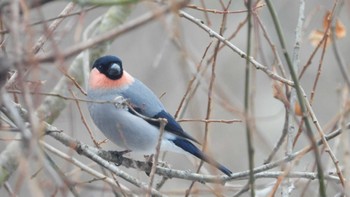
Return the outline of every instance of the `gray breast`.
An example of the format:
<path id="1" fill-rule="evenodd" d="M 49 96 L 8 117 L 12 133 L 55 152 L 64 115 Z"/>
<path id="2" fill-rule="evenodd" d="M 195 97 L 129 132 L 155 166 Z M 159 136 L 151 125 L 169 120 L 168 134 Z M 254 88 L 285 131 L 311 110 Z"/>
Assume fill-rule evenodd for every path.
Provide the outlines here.
<path id="1" fill-rule="evenodd" d="M 104 134 L 107 138 L 117 145 L 124 149 L 146 153 L 153 153 L 156 145 L 159 134 L 159 130 L 141 118 L 130 113 L 124 109 L 117 109 L 113 104 L 109 103 L 89 103 L 88 106 L 90 114 L 93 120 L 96 125 Z M 121 95 L 120 92 L 110 91 L 112 92 L 105 92 L 90 90 L 89 89 L 88 94 L 89 99 L 96 100 L 95 98 L 105 98 L 102 100 L 113 100 L 116 96 Z"/>

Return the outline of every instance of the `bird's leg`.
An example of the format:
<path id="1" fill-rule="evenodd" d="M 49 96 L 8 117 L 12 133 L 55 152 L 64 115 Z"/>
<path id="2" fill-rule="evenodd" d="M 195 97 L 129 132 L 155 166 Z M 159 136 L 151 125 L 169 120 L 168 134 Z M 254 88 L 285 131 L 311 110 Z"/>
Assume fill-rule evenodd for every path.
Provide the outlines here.
<path id="1" fill-rule="evenodd" d="M 154 154 L 153 156 L 153 154 L 149 155 L 144 155 L 144 157 L 146 161 L 144 162 L 148 163 L 152 163 L 153 159 Z"/>
<path id="2" fill-rule="evenodd" d="M 151 167 L 148 169 L 152 169 L 153 163 L 153 159 L 154 155 L 153 154 L 151 155 L 146 155 L 144 156 L 146 160 L 147 161 L 145 161 L 148 165 L 149 166 Z M 166 162 L 162 161 L 158 161 L 157 166 L 166 167 L 170 168 L 170 167 Z M 145 173 L 149 176 L 150 174 L 150 170 L 148 173 L 147 171 Z"/>
<path id="3" fill-rule="evenodd" d="M 122 158 L 124 154 L 129 153 L 132 151 L 130 150 L 125 150 L 121 151 L 108 151 L 112 158 L 113 157 L 117 159 L 113 159 L 113 161 L 116 166 L 120 166 L 122 163 L 123 158 Z"/>
<path id="4" fill-rule="evenodd" d="M 150 155 L 146 155 L 144 156 L 146 160 L 145 162 L 151 167 L 149 168 L 151 171 L 153 164 L 153 156 L 155 155 L 152 154 Z M 146 175 L 149 176 L 150 176 L 150 171 L 145 171 Z"/>

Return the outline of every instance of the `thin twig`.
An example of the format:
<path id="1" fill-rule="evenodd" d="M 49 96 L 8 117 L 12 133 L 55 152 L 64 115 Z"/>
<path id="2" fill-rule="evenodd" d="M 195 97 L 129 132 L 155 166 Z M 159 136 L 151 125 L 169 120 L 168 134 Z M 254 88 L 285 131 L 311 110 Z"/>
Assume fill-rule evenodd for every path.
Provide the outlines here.
<path id="1" fill-rule="evenodd" d="M 340 54 L 337 43 L 336 34 L 337 34 L 336 29 L 336 21 L 338 20 L 333 20 L 333 23 L 330 18 L 329 20 L 331 21 L 327 25 L 331 27 L 326 28 L 332 30 L 330 31 L 331 33 L 333 50 L 337 64 L 340 70 L 340 72 L 343 77 L 348 89 L 350 89 L 350 80 L 347 64 L 344 59 Z M 343 6 L 345 1 L 341 0 L 340 1 L 338 8 L 332 13 L 332 18 L 333 18 L 337 17 L 340 13 L 340 10 Z M 339 0 L 337 0 L 338 3 Z"/>
<path id="2" fill-rule="evenodd" d="M 277 67 L 280 69 L 281 75 L 284 79 L 287 76 L 285 70 L 283 66 L 282 61 L 278 52 L 276 48 L 276 46 L 273 42 L 269 35 L 267 30 L 265 26 L 261 20 L 259 15 L 257 14 L 256 13 L 255 18 L 260 27 L 263 32 L 263 34 L 268 43 L 269 44 L 272 51 L 274 55 L 275 59 L 276 62 L 277 60 Z"/>
<path id="3" fill-rule="evenodd" d="M 293 150 L 293 142 L 295 134 L 295 123 L 293 118 L 291 118 L 295 116 L 295 110 L 294 106 L 295 106 L 297 102 L 297 97 L 295 88 L 291 88 L 289 98 L 289 109 L 285 105 L 286 111 L 286 120 L 285 120 L 287 124 L 284 132 L 287 132 L 286 139 L 287 139 L 285 156 L 292 154 Z M 297 25 L 295 29 L 295 40 L 292 57 L 293 67 L 296 73 L 298 73 L 300 69 L 300 49 L 302 40 L 303 32 L 303 26 L 305 18 L 304 14 L 305 10 L 305 0 L 299 0 L 299 12 Z M 275 191 L 270 193 L 270 196 L 274 196 L 277 190 L 278 186 L 282 183 L 282 196 L 287 197 L 290 195 L 292 186 L 291 180 L 288 178 L 284 181 L 285 175 L 290 172 L 293 167 L 293 162 L 287 162 L 283 167 L 286 174 L 278 178 L 278 180 L 274 186 Z"/>
<path id="4" fill-rule="evenodd" d="M 60 19 L 82 14 L 82 13 L 90 11 L 98 7 L 99 6 L 93 6 L 91 7 L 82 9 L 82 10 L 76 12 L 64 14 L 65 15 L 60 15 L 56 17 L 50 18 L 45 20 L 41 20 L 36 22 L 34 22 L 26 26 L 26 28 L 33 26 L 39 25 L 45 23 L 46 23 Z M 0 29 L 0 35 L 9 33 L 9 30 L 5 29 Z"/>
<path id="5" fill-rule="evenodd" d="M 236 38 L 236 37 L 240 31 L 244 26 L 247 22 L 248 17 L 245 17 L 237 26 L 235 29 L 235 30 L 231 35 L 226 38 L 228 40 L 226 41 L 230 41 L 235 38 Z M 220 46 L 218 50 L 219 52 L 227 45 L 224 43 L 220 43 Z M 212 62 L 214 58 L 214 53 L 213 55 L 209 57 L 208 64 Z"/>
<path id="6" fill-rule="evenodd" d="M 250 190 L 250 196 L 255 197 L 255 179 L 253 170 L 254 168 L 254 156 L 253 133 L 253 122 L 251 100 L 251 76 L 250 61 L 246 57 L 245 68 L 245 74 L 244 97 L 244 113 L 246 130 L 247 150 L 248 154 L 249 178 L 248 182 Z M 251 36 L 252 32 L 252 0 L 246 0 L 246 6 L 248 10 L 247 27 L 247 52 L 246 50 L 247 57 L 250 57 L 251 53 L 251 49 L 252 45 L 251 44 L 252 40 Z"/>
<path id="7" fill-rule="evenodd" d="M 47 40 L 47 38 L 51 36 L 58 26 L 65 18 L 74 8 L 75 4 L 73 3 L 68 3 L 66 6 L 58 16 L 58 18 L 53 21 L 49 26 L 46 31 L 47 33 L 41 36 L 36 43 L 32 49 L 32 51 L 35 55 L 39 51 Z"/>
<path id="8" fill-rule="evenodd" d="M 265 0 L 266 3 L 270 13 L 276 29 L 281 46 L 288 66 L 291 76 L 295 85 L 294 87 L 295 87 L 298 99 L 303 116 L 302 117 L 305 123 L 306 129 L 306 133 L 313 148 L 314 153 L 317 166 L 317 168 L 319 179 L 319 184 L 320 196 L 324 197 L 326 196 L 323 170 L 319 151 L 315 141 L 313 133 L 312 134 L 311 124 L 308 118 L 307 110 L 305 104 L 307 101 L 307 99 L 304 99 L 297 75 L 293 67 L 289 54 L 288 54 L 286 46 L 280 24 L 274 9 L 271 1 L 269 0 Z"/>
<path id="9" fill-rule="evenodd" d="M 163 118 L 161 118 L 158 120 L 160 124 L 158 141 L 157 142 L 156 151 L 153 157 L 152 166 L 150 174 L 150 178 L 149 181 L 147 195 L 145 196 L 150 196 L 151 194 L 151 190 L 153 186 L 153 183 L 156 172 L 156 167 L 158 164 L 158 159 L 160 154 L 160 150 L 163 138 L 164 130 L 165 127 L 167 123 L 167 119 Z"/>
<path id="10" fill-rule="evenodd" d="M 321 72 L 323 60 L 325 54 L 328 36 L 327 37 L 326 35 L 321 56 L 319 63 L 318 71 L 312 88 L 310 99 L 309 103 L 306 98 L 307 98 L 306 94 L 302 88 L 301 89 L 301 90 L 306 102 L 305 103 L 313 122 L 314 123 L 319 134 L 325 146 L 326 150 L 326 151 L 330 156 L 335 166 L 338 175 L 342 185 L 343 185 L 344 188 L 344 182 L 345 180 L 341 170 L 339 166 L 339 162 L 329 145 L 327 141 L 324 138 L 325 135 L 322 128 L 319 123 L 315 114 L 311 106 L 314 98 L 314 94 L 316 90 L 317 85 Z M 333 14 L 335 11 L 337 3 L 337 0 L 334 4 L 332 11 L 330 15 L 330 18 L 328 18 L 328 24 L 326 28 L 327 35 L 328 35 L 328 31 L 330 28 Z"/>
<path id="11" fill-rule="evenodd" d="M 217 14 L 228 14 L 241 13 L 245 13 L 249 11 L 247 10 L 235 10 L 237 11 L 222 10 L 210 9 L 201 7 L 191 4 L 189 5 L 187 5 L 186 8 L 189 8 L 201 11 L 206 12 Z M 260 4 L 255 7 L 251 9 L 253 10 L 256 10 L 265 6 L 265 4 Z"/>
<path id="12" fill-rule="evenodd" d="M 184 105 L 185 107 L 187 102 L 188 103 L 190 101 L 188 98 L 191 93 L 191 91 L 193 88 L 195 80 L 199 77 L 199 73 L 201 69 L 202 65 L 202 63 L 212 43 L 211 41 L 206 48 L 198 66 L 197 67 L 196 73 L 194 74 L 192 78 L 189 82 L 187 86 L 186 92 L 185 93 L 181 100 L 177 110 L 174 116 L 176 118 L 178 118 L 179 115 L 183 113 L 184 109 Z"/>
<path id="13" fill-rule="evenodd" d="M 291 86 L 295 86 L 293 82 L 278 75 L 272 71 L 271 71 L 265 66 L 261 64 L 252 57 L 247 57 L 246 53 L 245 53 L 240 49 L 234 45 L 225 38 L 204 24 L 203 25 L 202 21 L 190 15 L 183 11 L 179 11 L 179 15 L 187 19 L 197 25 L 208 33 L 210 37 L 214 37 L 218 39 L 231 49 L 241 57 L 245 59 L 248 59 L 250 62 L 256 69 L 261 70 L 265 73 L 271 78 Z"/>
<path id="14" fill-rule="evenodd" d="M 216 43 L 214 50 L 214 58 L 211 67 L 211 73 L 207 96 L 207 102 L 206 115 L 205 119 L 210 119 L 212 107 L 212 101 L 213 89 L 216 77 L 216 62 L 220 43 L 219 39 Z M 204 137 L 203 141 L 204 141 L 202 148 L 202 152 L 206 150 L 208 141 L 209 129 L 210 122 L 205 122 L 204 135 Z M 223 14 L 223 15 L 220 28 L 220 35 L 224 35 L 223 34 L 225 30 L 227 18 L 227 14 Z M 186 192 L 186 197 L 190 194 L 195 182 L 192 182 L 190 186 Z M 198 173 L 203 165 L 204 161 L 202 160 L 199 165 L 197 169 Z M 230 0 L 225 8 L 226 11 L 231 3 L 231 0 Z"/>
<path id="15" fill-rule="evenodd" d="M 282 133 L 280 137 L 267 158 L 264 162 L 264 164 L 270 163 L 277 152 L 282 145 L 286 138 L 288 133 L 288 123 L 289 119 L 288 110 L 285 111 L 285 116 L 284 125 L 282 131 Z"/>
<path id="16" fill-rule="evenodd" d="M 223 123 L 230 124 L 238 122 L 242 122 L 243 121 L 239 119 L 227 120 L 211 119 L 179 119 L 176 121 L 181 122 L 196 122 L 211 123 Z"/>
<path id="17" fill-rule="evenodd" d="M 341 170 L 339 166 L 339 162 L 335 155 L 334 154 L 329 144 L 326 139 L 325 135 L 321 126 L 309 102 L 305 102 L 307 109 L 309 112 L 311 118 L 316 127 L 319 134 L 321 138 L 322 142 L 326 149 L 326 151 L 330 156 L 330 157 L 332 160 L 337 171 L 337 173 L 342 184 L 344 187 L 345 181 L 345 180 Z M 304 96 L 306 99 L 306 95 L 303 89 L 301 89 Z"/>
<path id="18" fill-rule="evenodd" d="M 106 101 L 98 100 L 91 100 L 80 98 L 71 97 L 62 95 L 62 94 L 50 92 L 50 93 L 45 92 L 41 92 L 31 91 L 30 94 L 35 94 L 45 96 L 56 97 L 64 100 L 71 101 L 76 101 L 90 103 L 97 103 L 101 104 L 110 103 L 114 103 L 114 101 L 110 101 L 104 100 Z M 7 92 L 12 93 L 19 94 L 23 94 L 23 92 L 19 90 L 7 90 Z"/>
<path id="19" fill-rule="evenodd" d="M 100 148 L 100 143 L 97 142 L 95 138 L 91 129 L 87 123 L 87 122 L 80 106 L 79 100 L 75 99 L 75 102 L 79 112 L 82 122 L 87 130 L 89 134 L 91 139 L 95 145 L 96 147 Z M 76 98 L 76 96 L 74 92 L 70 90 L 71 93 L 73 97 Z"/>

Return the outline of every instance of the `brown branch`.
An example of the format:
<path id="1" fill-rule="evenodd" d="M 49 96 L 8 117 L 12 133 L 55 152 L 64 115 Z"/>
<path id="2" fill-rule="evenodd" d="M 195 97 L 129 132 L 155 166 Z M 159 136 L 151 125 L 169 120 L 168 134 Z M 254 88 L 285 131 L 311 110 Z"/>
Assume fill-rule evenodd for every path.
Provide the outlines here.
<path id="1" fill-rule="evenodd" d="M 180 9 L 187 5 L 187 1 L 184 0 L 162 8 L 157 9 L 151 12 L 149 12 L 125 24 L 121 25 L 106 32 L 94 38 L 91 38 L 85 41 L 75 45 L 74 46 L 60 51 L 59 57 L 66 59 L 75 55 L 87 49 L 95 46 L 101 43 L 115 38 L 125 33 L 135 29 L 144 25 L 165 14 L 171 12 L 169 11 L 174 11 L 173 8 Z M 55 61 L 58 55 L 55 52 L 44 55 L 39 55 L 34 59 L 38 62 L 48 62 Z"/>
<path id="2" fill-rule="evenodd" d="M 96 147 L 99 148 L 100 148 L 100 143 L 97 142 L 95 138 L 91 129 L 87 123 L 86 119 L 84 115 L 80 106 L 79 100 L 75 99 L 75 102 L 79 112 L 81 119 L 81 120 L 88 132 L 90 136 L 90 138 L 93 142 Z M 70 91 L 74 98 L 77 98 L 76 97 L 76 96 L 73 91 L 70 90 Z"/>

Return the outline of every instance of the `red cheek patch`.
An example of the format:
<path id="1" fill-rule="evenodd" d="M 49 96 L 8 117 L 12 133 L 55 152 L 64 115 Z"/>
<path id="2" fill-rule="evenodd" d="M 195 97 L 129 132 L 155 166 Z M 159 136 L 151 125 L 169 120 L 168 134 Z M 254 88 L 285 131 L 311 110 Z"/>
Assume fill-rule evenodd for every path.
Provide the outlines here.
<path id="1" fill-rule="evenodd" d="M 105 74 L 99 72 L 96 68 L 93 68 L 91 71 L 89 79 L 89 87 L 93 89 L 104 89 L 119 88 L 132 84 L 134 80 L 132 76 L 126 72 L 124 70 L 123 75 L 120 79 L 114 80 L 110 79 L 104 75 Z"/>

